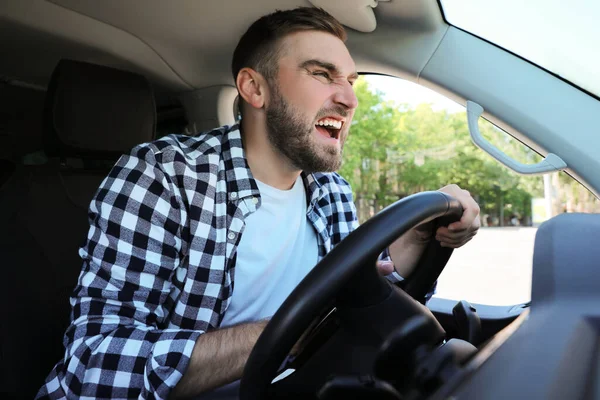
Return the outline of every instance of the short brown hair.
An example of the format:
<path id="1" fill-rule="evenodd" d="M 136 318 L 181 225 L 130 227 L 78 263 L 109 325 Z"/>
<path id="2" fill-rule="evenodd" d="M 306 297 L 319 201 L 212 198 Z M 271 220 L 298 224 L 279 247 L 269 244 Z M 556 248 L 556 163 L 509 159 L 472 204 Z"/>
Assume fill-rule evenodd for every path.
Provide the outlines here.
<path id="1" fill-rule="evenodd" d="M 274 79 L 278 70 L 278 62 L 280 51 L 278 40 L 291 33 L 307 30 L 314 30 L 330 33 L 345 42 L 347 37 L 345 29 L 335 18 L 325 11 L 319 8 L 309 7 L 302 7 L 291 10 L 278 11 L 262 17 L 253 23 L 241 38 L 233 54 L 232 67 L 234 82 L 240 70 L 246 67 L 252 68 L 261 74 L 268 80 Z"/>

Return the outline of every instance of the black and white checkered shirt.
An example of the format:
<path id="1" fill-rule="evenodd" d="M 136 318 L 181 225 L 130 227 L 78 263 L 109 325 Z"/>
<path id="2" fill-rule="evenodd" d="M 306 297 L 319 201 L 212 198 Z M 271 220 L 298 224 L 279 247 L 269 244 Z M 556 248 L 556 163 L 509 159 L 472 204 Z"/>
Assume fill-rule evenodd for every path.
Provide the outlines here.
<path id="1" fill-rule="evenodd" d="M 71 300 L 72 321 L 65 335 L 66 355 L 50 373 L 37 397 L 166 398 L 185 372 L 196 340 L 203 333 L 219 327 L 232 296 L 236 261 L 236 250 L 243 232 L 245 218 L 260 207 L 261 197 L 245 158 L 238 126 L 220 128 L 194 137 L 173 135 L 134 148 L 130 154 L 121 158 L 101 185 L 90 205 L 90 228 L 85 246 L 80 250 L 83 268 Z M 302 174 L 309 201 L 307 216 L 317 233 L 320 259 L 358 226 L 350 185 L 335 173 Z"/>

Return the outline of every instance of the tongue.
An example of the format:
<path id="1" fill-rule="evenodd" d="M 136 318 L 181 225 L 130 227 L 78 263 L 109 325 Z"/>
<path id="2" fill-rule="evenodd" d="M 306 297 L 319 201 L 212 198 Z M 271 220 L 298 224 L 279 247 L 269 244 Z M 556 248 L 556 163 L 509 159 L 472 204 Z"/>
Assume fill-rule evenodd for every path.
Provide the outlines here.
<path id="1" fill-rule="evenodd" d="M 325 127 L 321 126 L 316 126 L 318 132 L 322 135 L 328 138 L 331 138 L 331 134 L 330 133 Z"/>

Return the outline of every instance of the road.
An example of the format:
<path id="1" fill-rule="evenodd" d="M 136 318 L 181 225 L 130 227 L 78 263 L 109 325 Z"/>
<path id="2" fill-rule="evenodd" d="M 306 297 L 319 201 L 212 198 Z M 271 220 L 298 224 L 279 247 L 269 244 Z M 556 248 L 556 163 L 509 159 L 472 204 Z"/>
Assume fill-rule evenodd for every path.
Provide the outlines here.
<path id="1" fill-rule="evenodd" d="M 463 299 L 473 303 L 493 305 L 507 305 L 519 303 L 530 300 L 531 292 L 531 276 L 534 241 L 537 228 L 525 227 L 506 227 L 504 228 L 482 228 L 476 237 L 462 248 L 455 250 L 438 283 L 437 297 L 459 300 Z"/>

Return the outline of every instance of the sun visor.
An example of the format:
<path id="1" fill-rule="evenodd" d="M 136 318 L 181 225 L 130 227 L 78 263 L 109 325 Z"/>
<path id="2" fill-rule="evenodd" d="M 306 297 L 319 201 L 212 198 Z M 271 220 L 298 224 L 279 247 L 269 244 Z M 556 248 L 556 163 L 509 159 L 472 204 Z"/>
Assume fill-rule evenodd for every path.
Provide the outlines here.
<path id="1" fill-rule="evenodd" d="M 377 23 L 373 9 L 377 6 L 379 1 L 391 1 L 389 0 L 347 0 L 343 1 L 335 0 L 308 0 L 316 7 L 321 8 L 329 13 L 344 25 L 361 32 L 371 32 L 375 30 Z"/>

